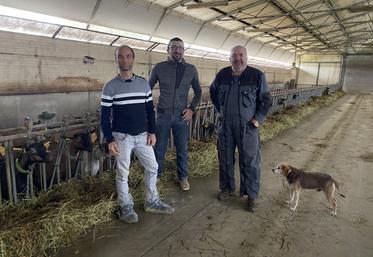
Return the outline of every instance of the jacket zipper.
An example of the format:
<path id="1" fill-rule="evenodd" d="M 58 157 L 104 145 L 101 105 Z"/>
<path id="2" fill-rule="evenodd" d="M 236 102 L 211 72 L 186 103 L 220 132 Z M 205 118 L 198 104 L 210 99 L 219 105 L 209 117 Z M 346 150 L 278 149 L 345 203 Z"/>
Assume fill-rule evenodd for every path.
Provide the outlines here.
<path id="1" fill-rule="evenodd" d="M 227 142 L 226 127 L 227 126 L 226 122 L 227 118 L 226 119 L 227 113 L 226 105 L 227 107 L 228 102 L 228 100 L 230 93 L 233 82 L 233 77 L 229 86 L 228 91 L 225 95 L 226 98 L 224 100 L 225 104 L 224 111 L 223 131 L 224 135 L 224 148 L 225 160 L 229 159 L 228 158 Z M 228 169 L 228 164 L 229 163 L 225 162 L 226 166 L 225 167 L 227 171 Z"/>
<path id="2" fill-rule="evenodd" d="M 224 98 L 225 106 L 227 106 L 228 103 L 229 105 L 228 101 L 231 89 L 233 83 L 233 79 L 232 77 L 231 83 L 229 85 L 228 91 L 226 95 L 225 93 L 225 100 Z M 225 108 L 224 115 L 224 121 L 226 121 L 226 116 L 227 114 L 226 107 L 223 107 Z"/>
<path id="3" fill-rule="evenodd" d="M 176 82 L 177 76 L 177 65 L 179 64 L 175 63 L 175 82 L 173 91 L 173 95 L 172 110 L 172 116 L 174 116 L 174 108 L 175 102 L 176 90 L 176 86 L 177 80 Z"/>
<path id="4" fill-rule="evenodd" d="M 240 93 L 240 78 L 242 77 L 239 77 L 238 82 L 238 91 L 237 98 L 239 111 L 240 127 L 241 127 L 240 132 L 241 139 L 242 139 L 243 139 L 243 135 L 244 135 L 246 131 L 245 132 L 246 128 L 246 122 L 244 122 L 242 121 L 241 106 L 240 102 L 239 102 L 241 94 Z M 241 144 L 242 144 L 242 140 L 241 140 Z M 243 105 L 243 102 L 242 103 Z"/>

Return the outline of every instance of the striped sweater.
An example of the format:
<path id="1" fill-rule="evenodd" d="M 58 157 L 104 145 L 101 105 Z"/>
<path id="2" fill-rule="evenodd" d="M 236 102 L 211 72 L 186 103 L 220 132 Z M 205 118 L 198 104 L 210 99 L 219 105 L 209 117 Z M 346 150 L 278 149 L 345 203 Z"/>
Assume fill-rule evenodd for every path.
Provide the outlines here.
<path id="1" fill-rule="evenodd" d="M 108 143 L 115 141 L 111 132 L 119 132 L 134 135 L 136 135 L 146 131 L 150 133 L 155 133 L 155 116 L 151 90 L 147 81 L 143 78 L 135 75 L 130 79 L 125 80 L 118 75 L 106 84 L 103 89 L 101 99 L 101 125 L 102 131 Z"/>

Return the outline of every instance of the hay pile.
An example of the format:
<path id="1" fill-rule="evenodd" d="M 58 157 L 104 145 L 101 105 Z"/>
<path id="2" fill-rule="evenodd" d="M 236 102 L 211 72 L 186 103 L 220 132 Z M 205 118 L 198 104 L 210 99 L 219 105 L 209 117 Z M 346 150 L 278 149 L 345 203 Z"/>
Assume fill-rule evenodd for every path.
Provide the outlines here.
<path id="1" fill-rule="evenodd" d="M 18 205 L 10 205 L 0 208 L 0 257 L 18 257 L 51 256 L 55 254 L 59 248 L 69 245 L 87 232 L 91 227 L 109 220 L 113 218 L 113 213 L 116 207 L 115 181 L 114 172 L 106 172 L 95 178 L 89 177 L 82 181 L 73 180 L 54 187 L 51 191 L 40 194 L 37 198 L 27 200 Z M 262 141 L 266 141 L 286 129 L 294 126 L 308 115 L 321 107 L 329 105 L 344 94 L 339 92 L 334 94 L 315 99 L 311 102 L 296 108 L 290 108 L 269 117 L 261 129 L 261 135 Z M 193 141 L 190 146 L 189 161 L 190 177 L 204 177 L 216 172 L 218 166 L 216 146 L 215 141 L 203 142 Z M 143 176 L 141 166 L 137 162 L 132 165 L 129 179 L 130 189 L 135 201 L 142 201 L 144 196 Z M 168 151 L 165 163 L 165 176 L 162 180 L 169 180 L 174 177 L 176 168 L 175 164 L 176 156 L 175 151 Z M 161 194 L 165 194 L 166 190 L 162 182 L 158 187 Z"/>
<path id="2" fill-rule="evenodd" d="M 216 140 L 211 140 L 203 142 L 194 140 L 189 144 L 189 156 L 188 160 L 189 164 L 189 177 L 204 177 L 208 176 L 214 172 L 218 168 L 216 145 Z M 164 175 L 160 181 L 167 181 L 175 178 L 176 172 L 176 154 L 175 149 L 172 150 L 167 152 L 165 160 L 165 166 Z"/>
<path id="3" fill-rule="evenodd" d="M 287 108 L 268 117 L 266 121 L 261 128 L 260 135 L 263 142 L 269 139 L 273 138 L 281 132 L 289 128 L 293 127 L 301 121 L 306 117 L 317 110 L 323 107 L 330 105 L 342 96 L 344 95 L 344 91 L 338 91 L 332 94 L 320 97 L 315 97 L 310 101 L 306 103 L 296 107 L 291 106 Z"/>
<path id="4" fill-rule="evenodd" d="M 111 174 L 105 174 L 99 179 L 88 178 L 83 181 L 72 181 L 56 186 L 53 190 L 41 194 L 38 198 L 26 200 L 19 205 L 10 205 L 2 209 L 0 213 L 0 250 L 1 256 L 6 257 L 16 256 L 20 257 L 27 256 L 50 256 L 54 254 L 58 248 L 69 245 L 74 240 L 92 226 L 110 219 L 116 202 L 113 200 L 114 192 L 113 182 Z"/>
<path id="5" fill-rule="evenodd" d="M 56 186 L 50 191 L 41 194 L 36 198 L 25 200 L 19 205 L 8 205 L 0 209 L 0 257 L 14 257 L 53 256 L 59 248 L 70 245 L 89 229 L 93 226 L 109 220 L 113 218 L 113 214 L 118 205 L 116 203 L 115 176 L 114 172 L 105 172 L 97 177 L 88 177 L 84 180 L 72 180 Z M 130 189 L 135 201 L 141 201 L 144 197 L 144 191 L 142 171 L 138 163 L 135 163 L 131 169 L 129 180 Z M 164 186 L 158 186 L 161 195 L 164 194 Z"/>

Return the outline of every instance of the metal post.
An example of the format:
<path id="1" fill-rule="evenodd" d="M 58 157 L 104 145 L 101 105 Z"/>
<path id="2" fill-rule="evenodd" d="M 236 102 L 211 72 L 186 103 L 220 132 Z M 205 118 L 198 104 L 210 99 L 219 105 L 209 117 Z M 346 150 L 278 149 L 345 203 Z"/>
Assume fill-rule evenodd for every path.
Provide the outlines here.
<path id="1" fill-rule="evenodd" d="M 28 187 L 29 186 L 30 193 L 31 197 L 34 197 L 35 195 L 34 189 L 33 176 L 34 164 L 33 166 L 32 164 L 31 169 L 27 175 L 28 177 L 29 183 Z"/>
<path id="2" fill-rule="evenodd" d="M 13 198 L 12 181 L 11 176 L 9 152 L 10 154 L 9 143 L 7 140 L 4 144 L 5 150 L 5 155 L 6 167 L 6 171 L 7 185 L 8 195 L 9 201 L 13 202 L 14 199 Z"/>
<path id="3" fill-rule="evenodd" d="M 10 167 L 12 182 L 13 195 L 14 203 L 18 203 L 18 199 L 17 192 L 16 184 L 15 167 L 14 158 L 13 145 L 13 141 L 9 141 L 9 155 Z"/>
<path id="4" fill-rule="evenodd" d="M 88 168 L 89 166 L 88 172 L 88 176 L 91 176 L 93 173 L 93 151 L 89 153 L 89 164 Z"/>
<path id="5" fill-rule="evenodd" d="M 301 61 L 301 57 L 299 57 L 298 67 L 297 68 L 295 64 L 295 67 L 296 71 L 295 84 L 295 88 L 298 88 L 299 72 L 300 72 Z"/>
<path id="6" fill-rule="evenodd" d="M 61 153 L 58 159 L 58 165 L 56 166 L 57 168 L 56 170 L 57 184 L 60 184 L 60 163 L 62 156 L 62 150 Z M 64 149 L 64 148 L 65 147 L 61 148 Z"/>
<path id="7" fill-rule="evenodd" d="M 341 57 L 343 58 L 342 61 L 340 69 L 339 87 L 340 91 L 343 87 L 344 81 L 346 69 L 346 61 L 347 57 L 345 56 Z"/>
<path id="8" fill-rule="evenodd" d="M 320 63 L 318 63 L 318 68 L 316 80 L 316 86 L 318 86 L 319 75 L 320 71 Z"/>
<path id="9" fill-rule="evenodd" d="M 40 176 L 42 185 L 42 189 L 43 191 L 47 191 L 47 186 L 46 169 L 46 164 L 44 163 L 40 163 L 39 166 Z"/>
<path id="10" fill-rule="evenodd" d="M 200 106 L 199 106 L 196 113 L 196 121 L 194 125 L 193 133 L 194 135 L 194 139 L 198 139 L 198 129 L 200 122 Z"/>
<path id="11" fill-rule="evenodd" d="M 81 173 L 80 179 L 81 178 L 83 177 L 82 174 L 83 173 L 82 160 L 83 151 L 79 151 L 77 155 L 76 169 L 75 170 L 74 178 L 79 178 L 79 169 Z"/>
<path id="12" fill-rule="evenodd" d="M 43 187 L 44 191 L 47 191 L 47 182 L 46 167 L 46 163 L 43 163 L 41 164 L 43 176 L 44 178 L 43 183 Z"/>
<path id="13" fill-rule="evenodd" d="M 67 139 L 65 144 L 66 144 L 65 148 L 65 152 L 66 168 L 66 176 L 67 180 L 70 180 L 71 178 L 71 159 L 70 144 L 70 140 Z"/>
<path id="14" fill-rule="evenodd" d="M 67 141 L 63 138 L 60 138 L 60 140 L 56 159 L 54 166 L 54 170 L 53 171 L 51 180 L 49 186 L 49 190 L 53 185 L 55 175 L 57 178 L 57 183 L 60 184 L 60 163 L 62 156 L 63 151 L 65 147 L 65 142 Z"/>

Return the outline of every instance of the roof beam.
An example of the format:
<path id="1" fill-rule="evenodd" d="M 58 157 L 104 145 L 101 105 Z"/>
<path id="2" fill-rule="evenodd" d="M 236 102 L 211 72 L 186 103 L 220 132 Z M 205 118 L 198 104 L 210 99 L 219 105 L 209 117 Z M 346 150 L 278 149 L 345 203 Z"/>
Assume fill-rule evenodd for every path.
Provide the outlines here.
<path id="1" fill-rule="evenodd" d="M 176 8 L 188 2 L 193 1 L 191 0 L 184 0 L 177 2 L 165 8 L 163 8 L 162 13 L 153 31 L 152 35 L 154 35 L 159 28 L 165 16 L 171 11 L 175 8 Z"/>
<path id="2" fill-rule="evenodd" d="M 235 19 L 239 22 L 243 24 L 244 26 L 248 27 L 252 27 L 257 29 L 260 28 L 255 25 L 256 24 L 251 24 L 238 18 L 231 16 L 230 17 Z M 193 43 L 194 43 L 196 39 L 197 39 L 203 28 L 208 22 L 207 20 L 206 22 L 204 22 L 196 34 L 192 42 Z M 268 32 L 265 32 L 265 34 L 269 35 L 278 39 L 279 40 L 281 40 L 281 38 Z M 214 11 L 224 14 L 226 13 L 214 7 L 213 7 L 209 9 L 211 9 L 216 10 Z M 240 28 L 240 29 L 233 30 L 230 32 L 237 32 L 242 29 Z M 260 2 L 256 2 L 252 4 L 257 4 Z M 268 2 L 268 0 L 265 0 L 265 2 Z"/>
<path id="3" fill-rule="evenodd" d="M 259 1 L 249 4 L 237 9 L 231 11 L 220 15 L 216 17 L 210 19 L 204 22 L 203 21 L 204 25 L 212 22 L 217 21 L 225 17 L 228 17 L 240 12 L 241 12 L 250 8 L 252 8 L 260 5 L 264 3 L 268 2 L 268 0 L 259 0 Z M 215 10 L 216 12 L 215 8 L 212 10 Z M 218 11 L 220 14 L 221 12 Z"/>
<path id="4" fill-rule="evenodd" d="M 303 31 L 296 33 L 292 33 L 285 37 L 280 37 L 284 39 L 291 38 L 297 36 L 303 35 L 308 33 L 308 31 Z M 345 26 L 345 29 L 349 29 L 360 25 L 363 24 L 365 24 L 365 22 L 358 22 L 357 24 L 353 23 L 353 25 L 349 26 Z M 316 25 L 315 27 L 317 28 L 321 28 L 331 26 L 333 26 L 339 23 L 333 23 L 331 24 L 323 24 L 319 26 Z M 332 33 L 340 31 L 340 29 L 334 29 L 336 30 L 332 30 L 324 32 L 322 33 L 324 34 L 328 33 Z M 298 26 L 292 26 L 295 28 Z M 288 27 L 291 28 L 291 26 Z M 348 24 L 350 24 L 349 22 Z M 367 32 L 369 32 L 368 30 Z M 351 33 L 350 31 L 349 33 Z M 285 30 L 285 27 L 284 28 Z"/>
<path id="5" fill-rule="evenodd" d="M 223 13 L 223 15 L 214 18 L 207 21 L 203 23 L 196 35 L 193 41 L 194 42 L 201 32 L 205 24 L 215 21 L 228 16 L 233 20 L 237 20 L 239 22 L 243 23 L 244 27 L 242 28 L 237 29 L 233 30 L 233 32 L 237 32 L 246 27 L 251 27 L 257 30 L 261 30 L 256 26 L 266 22 L 277 19 L 282 17 L 284 16 L 278 16 L 270 17 L 266 19 L 258 21 L 252 24 L 241 19 L 231 15 L 236 13 L 242 11 L 242 9 L 246 9 L 254 7 L 253 4 L 258 5 L 264 3 L 261 1 L 252 4 L 250 5 L 252 6 L 247 6 L 234 10 L 233 11 L 228 13 L 229 15 L 225 14 L 221 11 L 220 10 L 215 8 L 210 8 L 221 13 Z M 317 1 L 300 7 L 300 10 L 306 9 L 312 7 L 316 5 L 320 5 L 320 2 Z M 260 36 L 268 35 L 273 37 L 277 39 L 275 40 L 285 41 L 285 40 L 281 38 L 283 37 L 277 36 L 269 32 L 265 32 L 261 34 L 260 35 Z M 254 36 L 254 37 L 258 37 L 259 35 L 256 35 L 258 36 Z M 253 39 L 251 38 L 249 37 L 249 40 Z M 269 2 L 267 1 L 269 0 L 265 1 L 263 2 Z M 269 3 L 271 3 L 272 4 L 270 0 Z"/>
<path id="6" fill-rule="evenodd" d="M 347 31 L 346 30 L 341 20 L 335 10 L 333 4 L 329 1 L 331 0 L 322 0 L 326 6 L 327 4 L 328 8 L 330 8 L 332 14 L 336 21 L 337 21 L 338 25 L 339 26 L 341 31 L 344 35 L 348 43 L 349 42 L 350 42 L 350 46 L 354 49 L 354 48 L 351 41 L 349 40 L 350 38 Z"/>
<path id="7" fill-rule="evenodd" d="M 102 1 L 103 0 L 96 0 L 96 3 L 93 9 L 88 22 L 87 23 L 86 29 L 89 29 L 90 24 L 94 18 L 98 11 L 101 5 Z"/>
<path id="8" fill-rule="evenodd" d="M 212 22 L 216 21 L 220 19 L 228 16 L 232 18 L 233 19 L 235 19 L 236 18 L 231 15 L 233 15 L 249 8 L 255 7 L 267 2 L 269 1 L 267 0 L 260 0 L 256 2 L 250 4 L 234 10 L 230 12 L 224 12 L 214 7 L 215 8 L 209 8 L 211 9 L 221 14 L 221 15 L 203 22 L 196 34 L 192 42 L 195 42 L 205 25 L 206 25 Z M 243 21 L 241 22 L 244 22 L 246 25 L 250 24 Z M 235 31 L 234 31 L 232 32 L 237 32 Z"/>
<path id="9" fill-rule="evenodd" d="M 325 13 L 325 16 L 328 15 L 334 12 L 338 12 L 348 10 L 348 7 L 337 8 L 333 8 L 333 10 L 329 9 L 318 10 L 302 11 L 300 10 L 305 9 L 304 7 L 299 7 L 302 9 L 298 10 L 294 9 L 295 10 L 289 11 L 289 12 L 276 15 L 258 16 L 253 16 L 242 18 L 242 17 L 239 19 L 247 20 L 252 19 L 256 19 L 260 18 L 265 19 L 263 18 L 280 17 L 286 17 L 290 15 L 299 15 L 308 14 Z M 357 5 L 367 2 L 365 1 L 364 1 L 354 4 L 354 6 Z M 311 5 L 321 4 L 319 3 L 321 2 L 313 2 L 315 3 L 311 3 Z M 310 6 L 306 7 L 306 8 L 310 8 L 308 7 Z M 323 16 L 324 18 L 324 15 L 322 15 Z"/>
<path id="10" fill-rule="evenodd" d="M 320 41 L 331 48 L 335 48 L 333 46 L 324 39 L 319 36 L 321 35 L 317 35 L 314 30 L 311 29 L 305 24 L 292 15 L 289 15 L 289 18 L 293 20 L 296 24 L 301 24 L 303 28 L 311 34 Z M 270 0 L 270 1 L 274 7 L 275 7 L 280 11 L 283 13 L 287 13 L 287 10 L 278 3 L 278 1 L 274 0 Z M 299 11 L 294 7 L 289 3 L 289 2 L 285 0 L 287 4 L 289 4 L 293 9 Z M 306 18 L 302 16 L 305 21 L 311 24 L 311 26 L 313 26 Z M 335 49 L 335 50 L 339 52 L 339 49 Z M 320 31 L 319 33 L 321 34 Z M 342 54 L 341 52 L 340 54 Z"/>

